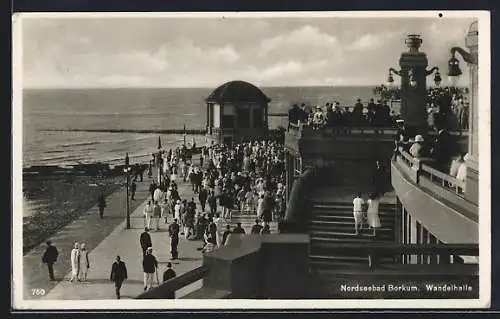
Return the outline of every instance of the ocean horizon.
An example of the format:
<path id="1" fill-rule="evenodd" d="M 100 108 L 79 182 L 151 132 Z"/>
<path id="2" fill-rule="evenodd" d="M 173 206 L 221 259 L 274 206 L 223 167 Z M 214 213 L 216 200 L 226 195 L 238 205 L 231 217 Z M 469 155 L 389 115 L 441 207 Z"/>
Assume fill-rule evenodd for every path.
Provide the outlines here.
<path id="1" fill-rule="evenodd" d="M 81 163 L 104 162 L 112 165 L 122 163 L 126 152 L 130 157 L 132 162 L 142 162 L 148 159 L 155 150 L 159 134 L 53 131 L 54 130 L 143 130 L 182 129 L 184 125 L 189 129 L 204 129 L 206 120 L 205 99 L 214 88 L 71 88 L 63 89 L 32 88 L 23 90 L 23 168 L 38 165 L 51 165 L 68 166 Z M 305 103 L 315 105 L 323 105 L 328 102 L 338 101 L 343 105 L 353 105 L 358 97 L 365 103 L 371 98 L 375 98 L 373 91 L 374 86 L 278 86 L 260 88 L 270 98 L 269 113 L 285 113 L 293 103 Z M 164 147 L 174 147 L 183 143 L 183 136 L 178 134 L 160 135 Z M 270 128 L 287 125 L 286 118 L 269 117 Z M 186 139 L 199 145 L 205 142 L 204 136 L 188 135 Z"/>

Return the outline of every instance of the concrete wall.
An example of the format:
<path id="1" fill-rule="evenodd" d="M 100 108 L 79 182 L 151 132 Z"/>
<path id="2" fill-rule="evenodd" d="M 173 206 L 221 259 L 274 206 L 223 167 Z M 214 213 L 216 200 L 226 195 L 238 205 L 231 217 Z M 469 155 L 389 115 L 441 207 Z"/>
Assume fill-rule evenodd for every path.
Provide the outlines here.
<path id="1" fill-rule="evenodd" d="M 256 235 L 244 235 L 241 241 L 233 245 L 223 247 L 204 256 L 204 265 L 211 267 L 208 276 L 204 278 L 204 284 L 203 289 L 207 291 L 228 291 L 232 299 L 261 298 L 300 298 L 304 292 L 303 288 L 309 277 L 309 236 L 294 234 L 273 234 L 264 236 Z"/>
<path id="2" fill-rule="evenodd" d="M 391 167 L 391 173 L 392 185 L 398 197 L 402 204 L 411 216 L 412 221 L 417 219 L 420 224 L 437 237 L 442 243 L 478 243 L 478 235 L 479 229 L 477 221 L 467 216 L 467 212 L 463 209 L 449 205 L 439 200 L 436 196 L 431 193 L 426 191 L 406 178 L 394 162 Z"/>

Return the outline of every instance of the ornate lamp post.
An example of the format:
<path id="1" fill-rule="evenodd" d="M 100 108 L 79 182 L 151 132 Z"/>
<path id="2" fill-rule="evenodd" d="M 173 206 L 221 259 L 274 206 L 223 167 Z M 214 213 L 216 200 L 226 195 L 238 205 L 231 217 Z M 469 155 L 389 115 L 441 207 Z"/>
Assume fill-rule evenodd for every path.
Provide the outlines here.
<path id="1" fill-rule="evenodd" d="M 125 161 L 125 165 L 123 171 L 126 176 L 126 229 L 130 229 L 131 228 L 130 221 L 130 216 L 129 195 L 129 190 L 130 176 L 131 170 L 132 170 L 130 166 L 128 153 L 126 153 Z"/>
<path id="2" fill-rule="evenodd" d="M 441 76 L 436 66 L 427 71 L 428 62 L 426 54 L 418 51 L 423 41 L 420 35 L 410 34 L 405 41 L 410 51 L 402 53 L 399 62 L 401 70 L 389 69 L 388 83 L 394 83 L 393 73 L 401 77 L 401 116 L 410 132 L 410 134 L 422 134 L 426 135 L 427 122 L 426 101 L 426 77 L 434 73 L 434 81 L 436 85 L 440 85 L 441 81 Z"/>
<path id="3" fill-rule="evenodd" d="M 450 50 L 451 56 L 448 62 L 448 75 L 452 83 L 462 74 L 459 64 L 459 60 L 455 56 L 456 52 L 460 54 L 469 67 L 469 92 L 470 96 L 469 119 L 469 132 L 468 149 L 469 157 L 466 162 L 467 166 L 466 190 L 465 195 L 468 200 L 478 203 L 478 157 L 479 153 L 478 142 L 478 78 L 478 24 L 476 20 L 470 26 L 465 40 L 465 44 L 469 52 L 460 47 L 452 47 Z"/>

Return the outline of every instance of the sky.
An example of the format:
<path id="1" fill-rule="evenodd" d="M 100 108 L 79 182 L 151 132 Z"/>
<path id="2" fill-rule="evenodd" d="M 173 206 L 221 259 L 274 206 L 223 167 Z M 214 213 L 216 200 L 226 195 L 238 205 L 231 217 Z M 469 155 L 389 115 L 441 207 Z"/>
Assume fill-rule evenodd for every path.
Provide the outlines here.
<path id="1" fill-rule="evenodd" d="M 404 18 L 276 17 L 258 18 L 254 17 L 196 18 L 191 17 L 131 18 L 118 17 L 110 18 L 42 18 L 24 19 L 22 26 L 23 88 L 34 88 L 197 87 L 215 87 L 230 80 L 244 80 L 259 86 L 308 86 L 375 85 L 387 82 L 388 67 L 399 69 L 398 61 L 402 51 L 408 51 L 404 41 L 408 34 L 420 34 L 424 40 L 420 50 L 428 54 L 429 67 L 440 67 L 444 85 L 449 84 L 446 75 L 450 47 L 455 46 L 465 47 L 465 37 L 472 18 Z M 459 57 L 464 75 L 458 84 L 467 83 L 468 75 L 465 62 Z M 432 75 L 426 80 L 432 83 Z"/>

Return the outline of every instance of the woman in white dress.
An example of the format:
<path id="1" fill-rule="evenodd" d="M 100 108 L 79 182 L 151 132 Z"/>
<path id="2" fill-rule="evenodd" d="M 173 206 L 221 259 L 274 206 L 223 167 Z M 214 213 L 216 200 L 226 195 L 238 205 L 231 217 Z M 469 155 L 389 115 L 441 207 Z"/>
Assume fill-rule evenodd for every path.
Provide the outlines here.
<path id="1" fill-rule="evenodd" d="M 373 229 L 373 236 L 377 235 L 376 234 L 376 229 L 381 227 L 381 224 L 379 216 L 379 202 L 378 195 L 374 193 L 372 193 L 369 198 L 367 202 L 368 205 L 367 214 L 368 225 Z"/>
<path id="2" fill-rule="evenodd" d="M 79 268 L 80 272 L 80 281 L 86 282 L 87 278 L 88 270 L 90 266 L 88 253 L 89 253 L 87 249 L 86 248 L 85 243 L 80 244 L 80 263 Z"/>
<path id="3" fill-rule="evenodd" d="M 73 282 L 74 280 L 79 281 L 78 276 L 79 272 L 80 260 L 80 255 L 79 244 L 77 241 L 74 245 L 74 247 L 71 252 L 71 265 L 72 271 L 70 281 Z"/>

